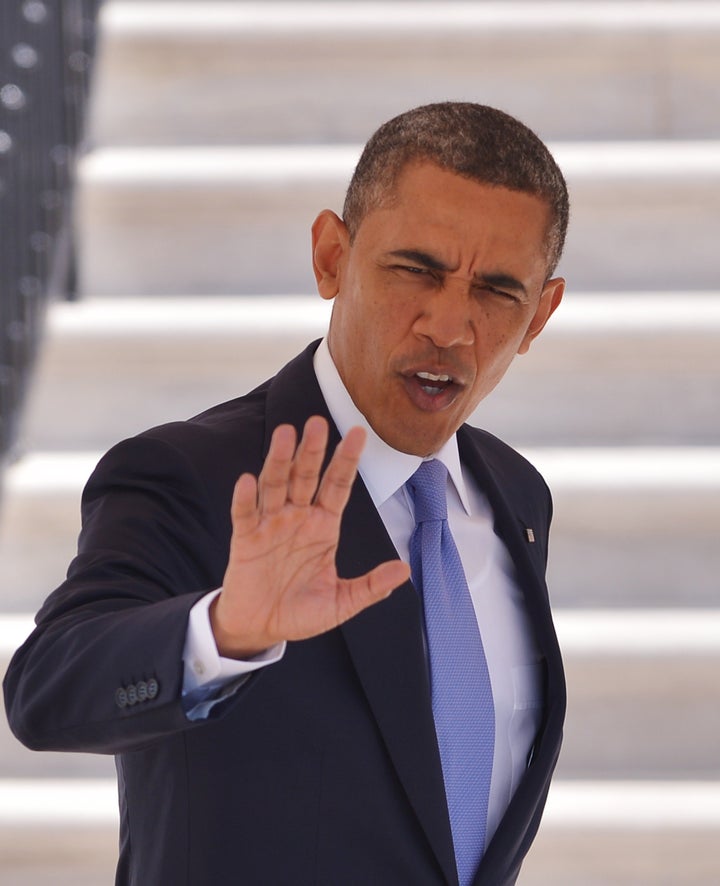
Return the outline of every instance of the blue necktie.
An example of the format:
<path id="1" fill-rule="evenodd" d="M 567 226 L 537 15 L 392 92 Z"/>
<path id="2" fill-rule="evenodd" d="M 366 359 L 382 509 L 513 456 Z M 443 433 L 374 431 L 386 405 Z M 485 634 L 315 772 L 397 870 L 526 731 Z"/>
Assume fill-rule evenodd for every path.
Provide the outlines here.
<path id="1" fill-rule="evenodd" d="M 414 585 L 422 592 L 430 668 L 432 706 L 442 766 L 460 886 L 471 884 L 485 849 L 488 803 L 493 761 L 495 730 L 494 703 L 485 655 L 475 613 L 460 558 L 448 525 L 446 500 L 447 470 L 440 461 L 430 460 L 423 462 L 407 484 L 414 503 L 416 525 L 410 540 L 410 563 Z"/>

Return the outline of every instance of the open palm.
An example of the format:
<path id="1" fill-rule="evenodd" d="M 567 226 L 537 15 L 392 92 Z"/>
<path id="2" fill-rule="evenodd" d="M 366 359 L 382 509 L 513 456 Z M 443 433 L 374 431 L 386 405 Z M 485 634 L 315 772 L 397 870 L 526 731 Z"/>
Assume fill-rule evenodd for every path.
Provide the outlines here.
<path id="1" fill-rule="evenodd" d="M 319 476 L 328 440 L 328 422 L 317 416 L 309 418 L 297 449 L 295 429 L 287 424 L 275 428 L 266 461 L 258 478 L 244 473 L 236 484 L 232 506 L 233 531 L 229 559 L 222 590 L 211 610 L 212 627 L 221 656 L 247 658 L 281 641 L 308 638 L 334 627 L 386 596 L 409 577 L 409 567 L 400 560 L 385 562 L 366 574 L 350 580 L 338 577 L 335 563 L 342 513 L 347 503 L 366 436 L 361 428 L 352 428 L 338 446 L 323 476 Z"/>

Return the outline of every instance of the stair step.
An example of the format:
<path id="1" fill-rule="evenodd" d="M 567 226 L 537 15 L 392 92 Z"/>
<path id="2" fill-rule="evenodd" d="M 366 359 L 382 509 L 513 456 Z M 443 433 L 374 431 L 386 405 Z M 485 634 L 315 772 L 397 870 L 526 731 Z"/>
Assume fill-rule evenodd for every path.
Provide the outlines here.
<path id="1" fill-rule="evenodd" d="M 720 655 L 703 653 L 702 648 L 688 649 L 689 642 L 677 653 L 612 653 L 612 646 L 602 654 L 594 653 L 591 645 L 579 654 L 564 650 L 569 700 L 563 749 L 558 768 L 559 777 L 571 779 L 584 778 L 677 778 L 718 779 L 718 748 L 720 744 L 720 690 L 717 679 Z M 653 610 L 647 610 L 648 622 L 653 625 Z M 586 622 L 589 631 L 593 612 L 589 613 Z M 713 628 L 719 629 L 716 613 Z"/>
<path id="2" fill-rule="evenodd" d="M 650 779 L 654 778 L 707 779 L 717 778 L 717 749 L 720 744 L 720 685 L 716 677 L 720 663 L 720 609 L 648 609 L 638 610 L 556 610 L 555 619 L 566 668 L 570 701 L 558 774 L 563 779 Z M 112 774 L 112 762 L 108 757 L 80 754 L 32 753 L 15 741 L 4 722 L 0 726 L 0 778 L 37 777 L 99 776 Z M 33 625 L 30 614 L 0 614 L 0 663 L 4 669 L 13 650 L 18 647 Z"/>
<path id="3" fill-rule="evenodd" d="M 612 469 L 607 462 L 604 470 L 587 461 L 582 478 L 568 465 L 565 480 L 578 479 L 577 486 L 553 481 L 552 469 L 540 457 L 534 461 L 549 479 L 555 503 L 547 578 L 554 605 L 579 607 L 687 606 L 717 606 L 720 551 L 717 542 L 717 529 L 720 524 L 720 497 L 713 479 L 700 477 L 683 489 L 678 483 L 684 467 L 703 457 L 701 451 L 688 446 L 662 469 L 657 461 L 648 473 L 665 472 L 665 482 L 653 487 L 642 468 L 625 488 L 616 481 L 618 474 L 630 475 L 630 463 Z M 637 465 L 643 452 L 634 452 L 632 461 Z M 596 476 L 597 486 L 590 488 Z"/>
<path id="4" fill-rule="evenodd" d="M 82 231 L 81 288 L 85 293 L 202 294 L 299 292 L 315 290 L 310 261 L 309 230 L 316 213 L 327 206 L 340 212 L 344 191 L 360 148 L 349 146 L 265 147 L 259 148 L 110 148 L 89 153 L 80 165 L 77 221 Z M 556 144 L 553 151 L 568 177 L 574 211 L 566 251 L 560 270 L 577 290 L 715 289 L 718 283 L 716 245 L 720 238 L 720 141 L 661 143 Z"/>
<path id="5" fill-rule="evenodd" d="M 570 3 L 545 0 L 541 3 L 489 0 L 479 3 L 446 1 L 442 4 L 418 2 L 382 2 L 378 0 L 335 0 L 331 2 L 238 2 L 234 0 L 205 0 L 201 3 L 144 0 L 140 3 L 126 0 L 108 0 L 103 20 L 104 27 L 138 38 L 181 34 L 195 40 L 207 34 L 236 39 L 248 34 L 269 33 L 275 34 L 330 33 L 359 30 L 377 35 L 447 31 L 451 33 L 475 26 L 484 30 L 496 28 L 518 33 L 527 30 L 553 31 L 563 27 L 581 30 L 616 29 L 676 31 L 720 28 L 720 10 L 717 3 L 688 0 L 681 2 L 648 2 L 644 0 L 603 1 Z"/>
<path id="6" fill-rule="evenodd" d="M 80 174 L 85 185 L 139 188 L 149 185 L 161 189 L 181 185 L 225 188 L 228 184 L 284 187 L 287 183 L 342 184 L 347 182 L 362 149 L 361 144 L 342 144 L 282 145 L 269 144 L 261 146 L 234 145 L 230 146 L 108 147 L 91 150 L 81 161 Z M 548 145 L 566 175 L 579 181 L 650 180 L 661 184 L 665 181 L 696 179 L 707 176 L 716 179 L 720 173 L 720 144 L 717 140 L 687 141 L 657 141 L 553 142 Z"/>
<path id="7" fill-rule="evenodd" d="M 197 298 L 101 298 L 53 305 L 23 427 L 24 446 L 34 450 L 106 449 L 119 439 L 159 423 L 185 418 L 252 389 L 327 329 L 331 305 L 316 296 L 206 297 Z M 528 356 L 518 359 L 498 389 L 481 404 L 470 420 L 517 446 L 598 445 L 713 445 L 720 437 L 720 347 L 720 293 L 577 294 L 571 291 Z"/>
<path id="8" fill-rule="evenodd" d="M 720 827 L 720 782 L 670 781 L 585 780 L 572 782 L 557 780 L 551 788 L 545 815 L 545 825 L 549 828 L 566 828 L 601 827 L 609 830 L 653 827 L 682 829 L 695 826 L 714 828 Z M 117 820 L 117 789 L 114 779 L 17 779 L 5 778 L 0 780 L 0 821 L 3 825 L 35 822 L 62 826 L 72 820 L 80 825 L 95 824 L 115 824 Z"/>
<path id="9" fill-rule="evenodd" d="M 579 655 L 565 651 L 565 664 L 570 698 L 563 749 L 558 768 L 558 777 L 566 779 L 589 778 L 642 779 L 657 778 L 680 779 L 717 779 L 717 748 L 720 741 L 720 691 L 715 676 L 720 666 L 720 653 L 716 650 L 712 655 L 693 651 L 679 654 L 625 655 L 607 654 Z M 114 773 L 112 757 L 92 754 L 36 753 L 25 748 L 12 736 L 4 720 L 0 724 L 0 778 L 112 777 Z M 666 715 L 669 709 L 675 712 L 671 719 Z"/>
<path id="10" fill-rule="evenodd" d="M 417 104 L 450 98 L 481 101 L 510 110 L 548 138 L 717 138 L 719 121 L 706 109 L 720 105 L 720 84 L 716 74 L 720 29 L 720 4 L 713 2 L 506 2 L 460 3 L 386 2 L 280 3 L 206 2 L 202 4 L 157 2 L 133 3 L 110 0 L 102 8 L 102 52 L 97 74 L 93 137 L 100 144 L 158 144 L 299 141 L 362 141 L 384 120 Z"/>
<path id="11" fill-rule="evenodd" d="M 137 336 L 225 334 L 234 337 L 248 332 L 251 336 L 272 334 L 280 337 L 309 336 L 325 329 L 330 315 L 330 306 L 316 295 L 301 294 L 263 296 L 258 295 L 228 297 L 194 296 L 154 298 L 117 295 L 107 299 L 87 298 L 78 302 L 54 302 L 48 320 L 48 332 L 54 336 L 73 336 L 87 340 L 116 338 L 131 334 Z M 652 333 L 671 334 L 717 334 L 720 330 L 720 290 L 703 292 L 671 291 L 577 293 L 570 289 L 543 336 L 585 336 L 595 338 L 607 335 L 630 335 L 640 340 Z"/>
<path id="12" fill-rule="evenodd" d="M 635 886 L 675 886 L 679 883 L 691 883 L 695 886 L 716 886 L 720 875 L 717 840 L 720 823 L 720 787 L 717 783 L 557 781 L 552 785 L 543 824 L 518 881 L 519 886 L 602 886 L 631 883 Z M 21 882 L 26 886 L 56 886 L 61 882 L 90 886 L 111 881 L 117 852 L 115 781 L 74 781 L 0 782 L 3 807 L 12 805 L 7 816 L 0 816 L 0 852 L 3 858 L 3 872 L 8 882 Z M 28 810 L 19 821 L 14 809 Z M 87 821 L 87 811 L 94 813 L 94 824 Z"/>
<path id="13" fill-rule="evenodd" d="M 651 656 L 703 656 L 720 655 L 720 609 L 662 608 L 648 607 L 631 609 L 554 609 L 554 620 L 560 644 L 565 655 L 578 659 L 623 657 L 629 660 Z M 34 616 L 28 612 L 12 613 L 0 612 L 0 661 L 5 666 L 12 652 L 27 638 L 34 626 Z"/>
<path id="14" fill-rule="evenodd" d="M 563 493 L 610 494 L 651 491 L 662 494 L 677 492 L 698 495 L 704 491 L 715 493 L 720 486 L 720 447 L 581 447 L 524 449 L 524 455 L 538 467 L 553 488 Z M 6 487 L 12 492 L 43 494 L 65 494 L 78 492 L 100 457 L 100 452 L 40 453 L 28 453 L 8 468 Z"/>
<path id="15" fill-rule="evenodd" d="M 598 607 L 669 606 L 712 607 L 717 605 L 717 576 L 720 572 L 720 549 L 717 544 L 717 528 L 720 524 L 720 449 L 698 447 L 578 449 L 567 450 L 535 449 L 527 453 L 543 472 L 553 490 L 555 505 L 548 577 L 554 603 L 561 607 Z M 7 470 L 4 506 L 0 519 L 0 579 L 3 589 L 2 607 L 8 612 L 37 608 L 50 590 L 60 583 L 75 548 L 79 524 L 80 489 L 101 454 L 93 453 L 32 453 Z"/>
<path id="16" fill-rule="evenodd" d="M 24 823 L 20 824 L 4 823 L 0 829 L 0 852 L 3 880 L 9 886 L 104 886 L 115 882 L 115 869 L 118 853 L 118 829 L 115 823 L 84 823 L 80 827 L 71 820 L 67 824 L 47 825 Z"/>
<path id="17" fill-rule="evenodd" d="M 717 827 L 673 830 L 666 828 L 631 829 L 626 832 L 579 827 L 566 830 L 542 825 L 517 882 L 519 886 L 644 886 L 677 886 L 682 883 L 697 886 L 716 886 L 720 879 L 720 865 L 717 851 L 718 831 Z M 617 804 L 623 803 L 623 797 L 618 795 Z"/>

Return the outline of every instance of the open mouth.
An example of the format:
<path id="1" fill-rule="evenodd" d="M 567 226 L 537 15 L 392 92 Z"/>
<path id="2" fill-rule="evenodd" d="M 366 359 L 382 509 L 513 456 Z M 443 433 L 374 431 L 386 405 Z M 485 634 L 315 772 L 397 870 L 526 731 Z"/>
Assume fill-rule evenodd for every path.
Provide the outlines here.
<path id="1" fill-rule="evenodd" d="M 420 370 L 404 376 L 405 389 L 413 404 L 423 412 L 435 413 L 446 409 L 454 402 L 462 390 L 463 384 L 453 376 L 447 373 Z"/>
<path id="2" fill-rule="evenodd" d="M 430 396 L 437 396 L 445 391 L 454 384 L 452 377 L 446 374 L 442 374 L 436 375 L 427 371 L 416 372 L 415 377 L 420 380 L 420 386 L 424 392 Z"/>

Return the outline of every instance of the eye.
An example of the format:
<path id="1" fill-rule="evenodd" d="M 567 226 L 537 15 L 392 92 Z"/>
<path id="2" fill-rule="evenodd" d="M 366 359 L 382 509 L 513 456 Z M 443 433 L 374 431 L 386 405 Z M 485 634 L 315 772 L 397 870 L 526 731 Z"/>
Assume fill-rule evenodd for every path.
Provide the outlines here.
<path id="1" fill-rule="evenodd" d="M 396 277 L 398 285 L 417 288 L 418 287 L 426 287 L 430 285 L 435 286 L 439 285 L 441 278 L 439 274 L 434 270 L 421 265 L 401 263 L 395 263 L 387 266 L 387 269 Z"/>
<path id="2" fill-rule="evenodd" d="M 475 288 L 475 292 L 481 297 L 489 296 L 510 302 L 518 302 L 519 300 L 515 294 L 489 285 L 480 285 Z"/>
<path id="3" fill-rule="evenodd" d="M 391 267 L 394 270 L 405 272 L 411 275 L 423 276 L 431 273 L 428 269 L 423 267 L 403 264 L 397 264 Z"/>

